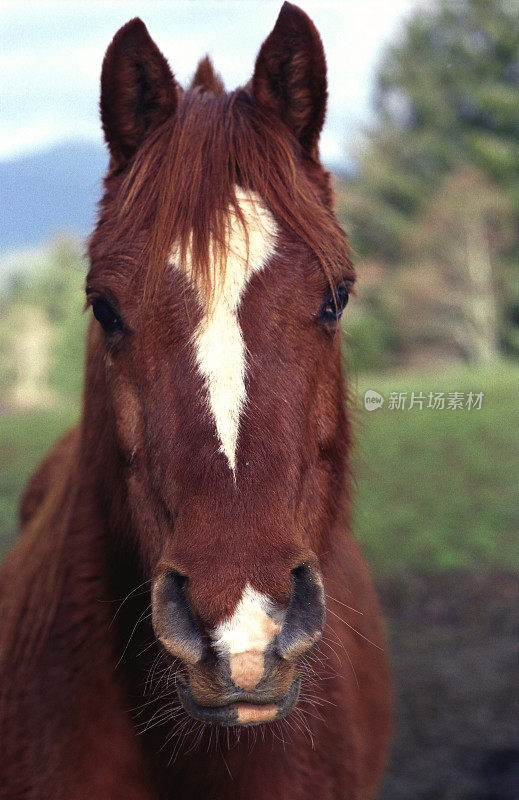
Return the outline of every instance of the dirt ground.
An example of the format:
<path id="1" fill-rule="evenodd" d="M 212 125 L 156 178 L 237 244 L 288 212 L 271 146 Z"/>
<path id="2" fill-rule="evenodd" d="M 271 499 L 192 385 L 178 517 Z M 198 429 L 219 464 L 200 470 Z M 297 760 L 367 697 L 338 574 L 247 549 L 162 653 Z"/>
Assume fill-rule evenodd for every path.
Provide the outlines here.
<path id="1" fill-rule="evenodd" d="M 385 613 L 392 656 L 397 695 L 393 752 L 380 800 L 519 800 L 519 574 L 448 573 L 432 576 L 410 574 L 379 582 L 379 592 Z"/>

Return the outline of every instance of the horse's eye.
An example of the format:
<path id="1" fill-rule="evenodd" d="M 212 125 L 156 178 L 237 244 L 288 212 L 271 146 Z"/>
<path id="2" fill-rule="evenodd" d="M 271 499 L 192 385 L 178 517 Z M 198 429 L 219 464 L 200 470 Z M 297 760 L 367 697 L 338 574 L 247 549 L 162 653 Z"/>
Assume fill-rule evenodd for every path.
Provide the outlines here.
<path id="1" fill-rule="evenodd" d="M 349 293 L 345 285 L 340 285 L 335 288 L 335 293 L 330 289 L 326 294 L 323 301 L 320 312 L 320 320 L 326 322 L 334 322 L 340 318 L 349 298 Z"/>
<path id="2" fill-rule="evenodd" d="M 109 301 L 104 298 L 97 298 L 92 303 L 92 308 L 94 316 L 101 325 L 106 334 L 112 334 L 123 329 L 123 325 L 121 317 L 114 310 Z"/>

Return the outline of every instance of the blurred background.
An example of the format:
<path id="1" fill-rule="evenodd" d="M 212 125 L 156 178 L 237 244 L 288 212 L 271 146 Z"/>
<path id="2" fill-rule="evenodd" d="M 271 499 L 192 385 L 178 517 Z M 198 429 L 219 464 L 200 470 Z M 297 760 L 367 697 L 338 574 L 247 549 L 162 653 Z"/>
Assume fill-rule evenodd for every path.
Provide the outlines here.
<path id="1" fill-rule="evenodd" d="M 350 236 L 358 270 L 358 293 L 344 315 L 344 355 L 356 425 L 354 529 L 372 566 L 384 608 L 396 681 L 396 732 L 388 774 L 381 795 L 385 800 L 428 798 L 519 799 L 519 464 L 519 0 L 379 0 L 300 3 L 320 29 L 328 59 L 330 87 L 329 115 L 322 139 L 322 158 L 334 175 L 339 217 Z M 97 111 L 99 74 L 104 51 L 117 28 L 134 15 L 142 17 L 182 83 L 194 72 L 198 58 L 209 51 L 230 89 L 250 78 L 257 49 L 274 24 L 280 2 L 233 2 L 3 2 L 1 15 L 0 224 L 0 552 L 4 553 L 16 535 L 16 503 L 24 482 L 54 438 L 78 417 L 83 372 L 85 237 L 93 227 L 106 162 Z M 366 391 L 379 395 L 375 404 L 365 403 Z"/>

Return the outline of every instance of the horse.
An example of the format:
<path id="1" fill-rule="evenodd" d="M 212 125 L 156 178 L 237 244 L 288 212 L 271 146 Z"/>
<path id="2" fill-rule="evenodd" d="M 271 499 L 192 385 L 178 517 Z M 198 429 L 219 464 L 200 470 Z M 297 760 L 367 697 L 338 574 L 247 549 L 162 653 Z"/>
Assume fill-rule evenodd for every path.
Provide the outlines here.
<path id="1" fill-rule="evenodd" d="M 250 83 L 228 93 L 208 57 L 201 60 L 189 88 L 182 89 L 140 18 L 119 29 L 106 53 L 102 68 L 100 113 L 110 158 L 96 227 L 90 238 L 86 297 L 93 314 L 88 331 L 81 421 L 61 438 L 30 479 L 20 502 L 20 538 L 3 565 L 0 581 L 0 797 L 11 800 L 315 800 L 364 800 L 375 796 L 385 761 L 391 722 L 391 682 L 381 617 L 370 575 L 350 531 L 351 478 L 348 464 L 352 437 L 341 351 L 340 319 L 356 280 L 346 237 L 334 214 L 331 178 L 320 163 L 318 146 L 327 99 L 326 62 L 319 33 L 304 11 L 286 2 L 258 54 Z"/>

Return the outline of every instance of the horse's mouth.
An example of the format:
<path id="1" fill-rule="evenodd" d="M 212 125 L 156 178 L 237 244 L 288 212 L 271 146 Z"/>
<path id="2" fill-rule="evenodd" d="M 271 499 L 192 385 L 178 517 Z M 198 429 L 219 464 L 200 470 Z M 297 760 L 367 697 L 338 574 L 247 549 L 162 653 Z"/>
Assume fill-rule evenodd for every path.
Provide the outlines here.
<path id="1" fill-rule="evenodd" d="M 294 680 L 287 694 L 275 702 L 255 704 L 250 702 L 240 701 L 219 706 L 203 706 L 196 702 L 188 686 L 177 678 L 176 685 L 179 698 L 185 711 L 194 718 L 206 723 L 230 726 L 250 726 L 279 720 L 287 716 L 294 708 L 298 700 L 300 688 L 300 679 Z"/>

